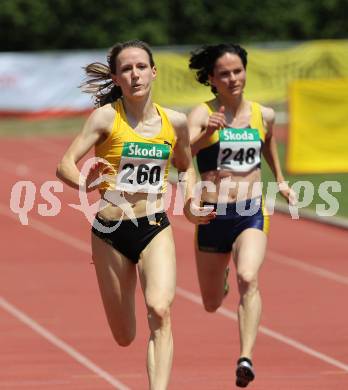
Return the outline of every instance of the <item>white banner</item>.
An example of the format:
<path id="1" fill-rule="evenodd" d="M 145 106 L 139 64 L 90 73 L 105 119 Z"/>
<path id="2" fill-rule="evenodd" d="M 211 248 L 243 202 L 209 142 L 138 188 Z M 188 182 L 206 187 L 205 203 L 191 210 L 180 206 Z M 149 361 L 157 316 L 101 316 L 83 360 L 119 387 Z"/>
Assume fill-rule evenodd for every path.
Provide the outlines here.
<path id="1" fill-rule="evenodd" d="M 0 114 L 9 113 L 25 113 L 32 114 L 48 111 L 68 112 L 85 111 L 93 107 L 92 96 L 81 92 L 78 86 L 83 82 L 85 74 L 82 68 L 88 64 L 96 61 L 106 63 L 107 49 L 92 51 L 73 51 L 22 53 L 0 53 Z M 348 40 L 339 40 L 335 41 L 313 41 L 280 49 L 260 48 L 248 48 L 249 60 L 247 71 L 247 85 L 245 93 L 247 99 L 265 104 L 278 103 L 287 101 L 289 83 L 297 79 L 333 79 L 348 78 Z M 208 88 L 197 83 L 194 73 L 188 69 L 189 53 L 169 50 L 158 50 L 153 53 L 158 70 L 158 75 L 153 92 L 154 100 L 165 107 L 187 108 L 213 97 Z"/>
<path id="2" fill-rule="evenodd" d="M 26 113 L 30 113 L 50 110 L 59 111 L 81 111 L 93 108 L 93 102 L 90 94 L 82 93 L 79 85 L 84 81 L 85 73 L 82 68 L 88 64 L 97 61 L 106 63 L 106 50 L 100 51 L 76 52 L 28 53 L 0 53 L 0 113 Z"/>

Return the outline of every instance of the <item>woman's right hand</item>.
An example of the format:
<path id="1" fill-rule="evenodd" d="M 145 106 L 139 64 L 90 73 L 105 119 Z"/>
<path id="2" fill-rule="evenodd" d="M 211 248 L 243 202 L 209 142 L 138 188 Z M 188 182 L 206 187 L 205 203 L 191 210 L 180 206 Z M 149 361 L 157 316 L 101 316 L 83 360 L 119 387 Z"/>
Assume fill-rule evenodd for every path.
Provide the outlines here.
<path id="1" fill-rule="evenodd" d="M 209 116 L 208 121 L 206 127 L 206 135 L 209 136 L 213 134 L 216 130 L 218 130 L 227 126 L 226 122 L 225 113 L 225 107 L 221 106 L 217 112 L 215 112 Z"/>
<path id="2" fill-rule="evenodd" d="M 99 179 L 104 175 L 109 175 L 113 173 L 113 171 L 110 166 L 100 161 L 94 163 L 89 170 L 86 178 L 85 183 L 86 192 L 90 192 L 94 190 L 99 187 L 100 183 L 101 184 Z"/>

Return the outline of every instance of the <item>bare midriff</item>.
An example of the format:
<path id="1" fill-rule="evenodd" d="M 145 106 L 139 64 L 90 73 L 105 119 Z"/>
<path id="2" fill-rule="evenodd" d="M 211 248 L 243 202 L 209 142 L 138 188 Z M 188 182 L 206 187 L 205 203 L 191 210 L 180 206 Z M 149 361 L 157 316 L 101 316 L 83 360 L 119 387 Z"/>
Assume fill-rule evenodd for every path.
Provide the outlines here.
<path id="1" fill-rule="evenodd" d="M 261 177 L 261 171 L 259 167 L 249 172 L 238 173 L 221 170 L 214 170 L 205 172 L 201 174 L 201 182 L 207 181 L 213 184 L 207 183 L 207 186 L 204 186 L 202 192 L 202 201 L 213 203 L 231 203 L 261 196 L 262 192 L 262 186 L 260 185 Z"/>
<path id="2" fill-rule="evenodd" d="M 135 218 L 139 218 L 159 212 L 164 211 L 163 193 L 158 194 L 136 193 L 132 194 L 121 191 L 114 191 L 105 191 L 101 192 L 101 209 L 98 213 L 99 217 L 106 220 L 111 220 L 130 219 L 132 214 Z"/>

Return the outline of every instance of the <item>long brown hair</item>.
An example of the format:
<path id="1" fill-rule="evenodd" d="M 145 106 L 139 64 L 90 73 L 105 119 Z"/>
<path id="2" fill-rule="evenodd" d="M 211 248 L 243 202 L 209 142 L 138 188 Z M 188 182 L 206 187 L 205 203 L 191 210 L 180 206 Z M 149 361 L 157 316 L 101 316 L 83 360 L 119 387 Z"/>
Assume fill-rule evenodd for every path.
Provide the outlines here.
<path id="1" fill-rule="evenodd" d="M 139 40 L 132 40 L 121 43 L 117 43 L 108 51 L 107 60 L 108 65 L 98 62 L 92 63 L 83 68 L 89 78 L 81 85 L 83 92 L 94 94 L 95 106 L 99 107 L 116 100 L 122 96 L 122 91 L 120 87 L 114 84 L 111 75 L 116 73 L 116 61 L 119 54 L 123 49 L 130 48 L 139 48 L 145 50 L 148 54 L 151 67 L 155 66 L 152 52 L 147 43 Z"/>

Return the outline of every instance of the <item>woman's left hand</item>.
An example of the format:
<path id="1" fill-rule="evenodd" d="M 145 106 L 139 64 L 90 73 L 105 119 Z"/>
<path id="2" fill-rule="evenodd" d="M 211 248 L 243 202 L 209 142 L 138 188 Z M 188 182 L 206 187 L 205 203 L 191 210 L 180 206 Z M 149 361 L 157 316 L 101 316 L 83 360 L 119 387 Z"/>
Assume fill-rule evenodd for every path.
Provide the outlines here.
<path id="1" fill-rule="evenodd" d="M 286 199 L 288 203 L 292 206 L 296 205 L 298 200 L 297 195 L 295 191 L 289 187 L 288 183 L 284 181 L 278 183 L 279 190 L 281 195 Z"/>
<path id="2" fill-rule="evenodd" d="M 195 205 L 192 198 L 190 198 L 186 203 L 184 206 L 184 214 L 187 219 L 192 223 L 197 225 L 200 224 L 206 224 L 210 223 L 210 221 L 216 217 L 216 213 L 214 210 L 213 206 L 199 206 Z"/>

